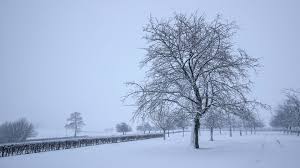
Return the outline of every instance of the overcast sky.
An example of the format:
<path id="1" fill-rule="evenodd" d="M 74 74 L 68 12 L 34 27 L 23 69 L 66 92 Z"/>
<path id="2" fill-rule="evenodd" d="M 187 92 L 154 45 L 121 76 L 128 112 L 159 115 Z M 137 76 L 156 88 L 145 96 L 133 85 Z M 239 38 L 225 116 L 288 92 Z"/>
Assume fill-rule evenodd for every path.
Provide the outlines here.
<path id="1" fill-rule="evenodd" d="M 236 21 L 240 28 L 236 37 L 236 46 L 245 49 L 252 56 L 261 58 L 262 67 L 257 77 L 253 77 L 255 84 L 253 88 L 253 95 L 263 102 L 274 106 L 284 98 L 281 92 L 283 88 L 300 88 L 300 57 L 299 53 L 300 25 L 300 1 L 283 0 L 279 1 L 274 0 L 264 1 L 260 0 L 238 1 L 211 0 L 207 1 L 195 0 L 186 0 L 182 1 L 168 0 L 146 1 L 138 0 L 134 1 L 92 0 L 71 1 L 59 0 L 25 0 L 0 0 L 0 123 L 22 117 L 26 117 L 42 129 L 57 130 L 63 130 L 66 119 L 70 113 L 76 111 L 81 112 L 86 123 L 85 130 L 98 131 L 110 127 L 121 121 L 129 122 L 134 108 L 124 106 L 120 100 L 127 91 L 124 81 L 139 81 L 143 79 L 144 73 L 139 68 L 139 62 L 143 57 L 145 52 L 140 49 L 146 46 L 143 36 L 142 27 L 146 24 L 150 14 L 156 17 L 170 17 L 175 12 L 191 13 L 197 10 L 211 19 L 218 14 L 222 14 L 224 18 Z M 262 113 L 263 118 L 268 122 L 270 113 Z"/>

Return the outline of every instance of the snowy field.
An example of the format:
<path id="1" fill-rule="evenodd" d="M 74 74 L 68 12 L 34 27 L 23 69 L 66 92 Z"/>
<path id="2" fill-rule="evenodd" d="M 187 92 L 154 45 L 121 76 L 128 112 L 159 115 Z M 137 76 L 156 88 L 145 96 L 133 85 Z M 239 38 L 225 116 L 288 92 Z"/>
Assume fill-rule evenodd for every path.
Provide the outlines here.
<path id="1" fill-rule="evenodd" d="M 185 167 L 230 168 L 294 168 L 299 167 L 300 145 L 300 137 L 293 135 L 285 135 L 281 133 L 271 132 L 260 132 L 255 135 L 245 135 L 241 137 L 236 132 L 232 138 L 225 134 L 219 135 L 216 131 L 215 142 L 208 141 L 209 137 L 207 132 L 202 132 L 200 138 L 200 150 L 195 150 L 190 145 L 190 135 L 187 134 L 183 139 L 180 133 L 172 135 L 165 141 L 159 138 L 147 140 L 95 146 L 66 150 L 47 152 L 28 155 L 22 155 L 4 158 L 0 158 L 0 167 L 3 168 L 60 168 L 101 168 L 99 167 L 111 168 L 125 167 L 136 168 L 140 167 L 147 168 L 164 167 L 181 168 Z"/>

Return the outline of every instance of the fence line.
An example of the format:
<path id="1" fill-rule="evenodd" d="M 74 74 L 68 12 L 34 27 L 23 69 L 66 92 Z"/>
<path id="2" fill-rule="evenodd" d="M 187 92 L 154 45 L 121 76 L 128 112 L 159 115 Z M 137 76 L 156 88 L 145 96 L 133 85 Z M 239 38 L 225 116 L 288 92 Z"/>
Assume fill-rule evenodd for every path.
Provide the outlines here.
<path id="1" fill-rule="evenodd" d="M 39 142 L 30 142 L 20 143 L 5 145 L 0 145 L 0 157 L 6 157 L 10 156 L 19 155 L 29 154 L 43 152 L 68 149 L 96 145 L 106 144 L 123 142 L 141 140 L 146 139 L 163 137 L 163 134 L 145 134 L 143 135 L 129 135 L 121 136 L 101 137 L 97 137 L 85 138 L 66 140 L 51 141 Z"/>

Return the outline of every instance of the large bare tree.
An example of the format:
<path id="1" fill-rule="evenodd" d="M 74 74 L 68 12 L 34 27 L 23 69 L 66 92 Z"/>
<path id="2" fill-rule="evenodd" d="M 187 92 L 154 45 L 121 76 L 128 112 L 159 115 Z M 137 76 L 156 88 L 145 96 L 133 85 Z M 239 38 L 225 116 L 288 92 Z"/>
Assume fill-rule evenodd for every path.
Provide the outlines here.
<path id="1" fill-rule="evenodd" d="M 148 45 L 145 49 L 147 53 L 141 63 L 141 65 L 147 68 L 146 80 L 141 83 L 132 82 L 128 83 L 133 88 L 127 96 L 132 96 L 135 98 L 137 107 L 134 117 L 143 116 L 147 116 L 157 106 L 160 106 L 162 102 L 167 102 L 173 109 L 180 108 L 185 110 L 193 120 L 193 143 L 195 148 L 199 148 L 198 137 L 198 133 L 200 126 L 200 118 L 206 114 L 212 106 L 223 108 L 228 112 L 233 111 L 238 115 L 240 108 L 244 108 L 251 102 L 255 101 L 248 101 L 247 94 L 250 90 L 249 70 L 255 70 L 259 65 L 257 59 L 250 56 L 242 49 L 237 49 L 231 40 L 237 29 L 236 23 L 223 20 L 219 15 L 213 21 L 207 21 L 204 16 L 199 16 L 196 12 L 190 15 L 176 14 L 171 18 L 165 19 L 159 19 L 151 17 L 148 24 L 144 27 L 145 37 Z"/>

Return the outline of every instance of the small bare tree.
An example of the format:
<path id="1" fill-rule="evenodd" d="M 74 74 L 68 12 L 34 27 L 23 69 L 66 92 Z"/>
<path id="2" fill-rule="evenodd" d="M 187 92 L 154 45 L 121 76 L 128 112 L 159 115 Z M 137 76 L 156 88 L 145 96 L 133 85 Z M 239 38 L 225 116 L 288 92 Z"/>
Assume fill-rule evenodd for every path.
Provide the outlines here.
<path id="1" fill-rule="evenodd" d="M 72 112 L 74 113 L 71 113 L 69 118 L 67 120 L 67 124 L 65 126 L 66 129 L 70 129 L 74 130 L 74 137 L 76 137 L 79 132 L 80 132 L 82 128 L 85 124 L 83 121 L 83 118 L 81 117 L 81 113 L 77 112 Z"/>
<path id="2" fill-rule="evenodd" d="M 256 128 L 260 128 L 264 127 L 264 124 L 262 120 L 260 120 L 259 116 L 257 114 L 253 113 L 251 113 L 245 120 L 245 128 L 246 130 L 250 129 L 250 133 L 253 134 L 253 131 L 255 135 L 256 132 Z"/>
<path id="3" fill-rule="evenodd" d="M 295 132 L 296 131 L 297 131 L 297 135 L 300 136 L 300 100 L 297 94 L 299 94 L 299 92 L 292 90 L 287 90 L 285 94 L 286 98 L 282 104 L 278 105 L 278 106 L 273 117 L 271 121 L 271 126 L 276 127 L 286 128 L 286 132 L 288 133 L 292 131 L 293 128 Z"/>
<path id="4" fill-rule="evenodd" d="M 191 124 L 189 115 L 185 112 L 181 110 L 176 113 L 175 114 L 175 120 L 174 120 L 176 127 L 180 128 L 181 130 L 182 128 L 182 134 L 183 138 L 185 134 L 185 129 L 189 127 Z"/>
<path id="5" fill-rule="evenodd" d="M 214 129 L 216 128 L 220 128 L 222 124 L 222 123 L 224 120 L 224 115 L 221 111 L 217 109 L 211 108 L 212 112 L 207 113 L 204 117 L 204 124 L 210 131 L 210 141 L 211 141 L 215 140 L 213 138 Z"/>
<path id="6" fill-rule="evenodd" d="M 147 130 L 149 134 L 152 130 L 153 129 L 151 125 L 147 122 L 143 122 L 142 124 L 137 126 L 136 130 L 141 131 L 145 134 L 146 132 Z"/>
<path id="7" fill-rule="evenodd" d="M 119 132 L 120 132 L 124 135 L 126 135 L 126 133 L 132 131 L 131 127 L 127 124 L 123 122 L 121 123 L 116 125 L 116 131 Z"/>
<path id="8" fill-rule="evenodd" d="M 6 122 L 1 125 L 0 126 L 0 143 L 19 142 L 25 141 L 27 138 L 36 136 L 37 133 L 36 132 L 34 127 L 32 123 L 30 123 L 27 119 L 23 118 L 13 122 Z"/>
<path id="9" fill-rule="evenodd" d="M 226 114 L 227 116 L 227 121 L 226 119 L 227 123 L 227 124 L 229 128 L 229 136 L 232 137 L 233 133 L 232 135 L 233 130 L 236 125 L 236 118 L 235 120 L 236 116 L 231 115 L 233 114 L 228 113 Z"/>
<path id="10" fill-rule="evenodd" d="M 166 131 L 168 131 L 168 137 L 169 135 L 169 131 L 173 126 L 174 128 L 174 119 L 175 119 L 172 113 L 172 110 L 170 105 L 168 102 L 160 101 L 152 101 L 158 104 L 155 106 L 149 106 L 149 113 L 147 113 L 147 117 L 151 120 L 154 125 L 159 128 L 163 131 L 163 137 L 164 141 L 166 139 L 165 134 L 166 136 Z"/>

